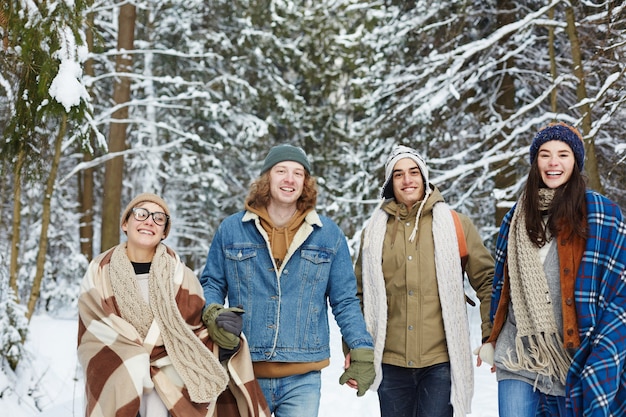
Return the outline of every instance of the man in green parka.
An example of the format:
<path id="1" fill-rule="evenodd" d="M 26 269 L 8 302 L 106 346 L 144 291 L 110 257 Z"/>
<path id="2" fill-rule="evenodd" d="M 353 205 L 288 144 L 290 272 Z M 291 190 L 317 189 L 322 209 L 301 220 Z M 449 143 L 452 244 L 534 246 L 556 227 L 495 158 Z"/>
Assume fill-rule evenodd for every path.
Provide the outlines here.
<path id="1" fill-rule="evenodd" d="M 476 228 L 468 217 L 451 210 L 436 187 L 429 183 L 428 169 L 418 151 L 398 144 L 387 159 L 380 203 L 366 225 L 356 267 L 358 290 L 368 328 L 374 339 L 377 376 L 370 389 L 377 390 L 380 402 L 381 417 L 441 417 L 464 416 L 470 412 L 474 381 L 464 285 L 464 271 L 479 300 L 482 323 L 482 337 L 485 341 L 491 332 L 489 316 L 490 296 L 494 270 L 494 260 L 484 244 Z"/>

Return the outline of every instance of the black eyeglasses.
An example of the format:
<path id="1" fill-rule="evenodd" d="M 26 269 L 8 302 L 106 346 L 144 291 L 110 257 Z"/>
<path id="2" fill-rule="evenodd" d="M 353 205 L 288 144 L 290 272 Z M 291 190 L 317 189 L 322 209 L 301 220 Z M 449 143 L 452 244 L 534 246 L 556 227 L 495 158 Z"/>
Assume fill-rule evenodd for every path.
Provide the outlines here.
<path id="1" fill-rule="evenodd" d="M 137 207 L 132 209 L 133 215 L 136 220 L 141 221 L 145 221 L 151 215 L 155 224 L 162 226 L 166 224 L 169 219 L 169 217 L 166 213 L 162 212 L 151 212 L 144 208 Z"/>

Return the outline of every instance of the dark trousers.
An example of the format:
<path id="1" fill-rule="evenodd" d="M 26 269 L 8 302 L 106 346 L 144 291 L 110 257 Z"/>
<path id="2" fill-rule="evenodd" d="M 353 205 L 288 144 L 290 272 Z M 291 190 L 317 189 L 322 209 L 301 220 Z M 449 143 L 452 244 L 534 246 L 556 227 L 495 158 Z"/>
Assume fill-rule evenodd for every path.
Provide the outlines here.
<path id="1" fill-rule="evenodd" d="M 450 403 L 451 385 L 450 367 L 449 363 L 443 363 L 424 368 L 407 368 L 382 364 L 383 376 L 382 381 L 378 389 L 381 417 L 453 417 L 453 409 Z"/>

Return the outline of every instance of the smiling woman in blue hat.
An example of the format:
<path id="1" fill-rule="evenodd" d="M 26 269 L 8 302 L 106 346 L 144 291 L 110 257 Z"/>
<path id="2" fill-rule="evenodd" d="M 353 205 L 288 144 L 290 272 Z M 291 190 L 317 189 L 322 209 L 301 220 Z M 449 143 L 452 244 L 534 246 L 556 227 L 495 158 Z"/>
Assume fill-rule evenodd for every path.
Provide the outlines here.
<path id="1" fill-rule="evenodd" d="M 494 324 L 490 342 L 495 344 L 495 371 L 498 379 L 499 413 L 501 417 L 522 417 L 539 415 L 537 411 L 550 416 L 587 416 L 626 415 L 626 227 L 620 208 L 602 195 L 587 189 L 582 172 L 584 165 L 584 143 L 578 130 L 564 123 L 554 123 L 537 132 L 530 147 L 530 169 L 525 187 L 517 203 L 503 219 L 496 245 L 496 268 L 491 313 Z"/>

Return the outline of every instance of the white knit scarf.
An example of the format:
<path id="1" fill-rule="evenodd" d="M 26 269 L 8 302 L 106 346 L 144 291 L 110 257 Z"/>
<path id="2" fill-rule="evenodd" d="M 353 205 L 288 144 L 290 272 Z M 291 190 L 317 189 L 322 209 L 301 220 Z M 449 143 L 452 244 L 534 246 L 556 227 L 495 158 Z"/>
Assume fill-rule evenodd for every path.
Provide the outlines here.
<path id="1" fill-rule="evenodd" d="M 464 416 L 471 411 L 471 401 L 473 394 L 473 373 L 467 314 L 465 302 L 460 256 L 455 226 L 450 209 L 444 202 L 434 204 L 433 210 L 433 234 L 435 253 L 435 263 L 439 295 L 441 304 L 448 353 L 450 361 L 452 385 L 450 399 L 455 416 Z M 376 368 L 376 378 L 370 389 L 376 391 L 382 379 L 382 357 L 386 338 L 387 302 L 384 277 L 382 270 L 382 252 L 388 215 L 382 208 L 382 201 L 376 209 L 370 220 L 364 233 L 362 260 L 363 298 L 364 312 L 367 328 L 374 340 L 374 361 Z"/>
<path id="2" fill-rule="evenodd" d="M 537 246 L 531 242 L 526 229 L 525 215 L 522 204 L 518 204 L 512 217 L 508 241 L 507 258 L 512 303 L 515 315 L 517 332 L 515 342 L 517 360 L 513 360 L 510 353 L 504 364 L 509 370 L 526 370 L 547 376 L 555 376 L 564 384 L 571 360 L 567 352 L 563 347 L 562 339 L 557 327 L 547 281 Z M 553 190 L 544 189 L 540 196 L 542 208 L 549 208 L 553 195 Z"/>
<path id="3" fill-rule="evenodd" d="M 158 245 L 149 272 L 149 289 L 150 305 L 148 306 L 140 295 L 133 267 L 126 253 L 126 244 L 121 244 L 114 249 L 109 266 L 111 285 L 122 317 L 134 326 L 144 338 L 154 318 L 158 325 L 165 347 L 174 367 L 185 384 L 192 401 L 199 403 L 213 402 L 226 387 L 229 379 L 227 372 L 216 357 L 202 342 L 186 323 L 176 304 L 174 278 L 177 263 L 175 258 L 168 253 L 164 244 Z"/>

